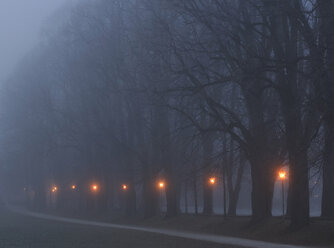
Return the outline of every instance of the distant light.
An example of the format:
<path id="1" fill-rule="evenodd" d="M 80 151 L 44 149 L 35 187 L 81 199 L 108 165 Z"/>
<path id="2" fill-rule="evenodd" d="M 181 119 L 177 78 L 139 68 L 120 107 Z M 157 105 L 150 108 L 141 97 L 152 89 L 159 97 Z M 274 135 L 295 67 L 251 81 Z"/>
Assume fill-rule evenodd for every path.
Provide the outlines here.
<path id="1" fill-rule="evenodd" d="M 72 185 L 71 187 L 73 191 L 74 190 L 76 189 L 76 185 Z"/>
<path id="2" fill-rule="evenodd" d="M 58 187 L 57 186 L 53 186 L 51 190 L 53 193 L 57 192 L 58 191 Z"/>
<path id="3" fill-rule="evenodd" d="M 162 181 L 160 181 L 158 185 L 160 189 L 164 188 L 165 187 L 165 183 Z"/>
<path id="4" fill-rule="evenodd" d="M 213 185 L 216 183 L 216 178 L 215 177 L 211 177 L 210 179 L 209 177 L 209 182 L 212 186 Z"/>
<path id="5" fill-rule="evenodd" d="M 123 184 L 122 187 L 123 190 L 127 190 L 128 188 L 129 187 L 125 184 Z"/>
<path id="6" fill-rule="evenodd" d="M 25 191 L 27 191 L 27 188 L 25 187 L 22 189 Z"/>
<path id="7" fill-rule="evenodd" d="M 281 180 L 285 180 L 286 178 L 286 172 L 283 170 L 279 171 L 279 175 L 278 173 L 279 176 L 280 181 Z"/>
<path id="8" fill-rule="evenodd" d="M 98 191 L 99 188 L 97 184 L 94 184 L 91 186 L 91 190 L 95 192 Z"/>

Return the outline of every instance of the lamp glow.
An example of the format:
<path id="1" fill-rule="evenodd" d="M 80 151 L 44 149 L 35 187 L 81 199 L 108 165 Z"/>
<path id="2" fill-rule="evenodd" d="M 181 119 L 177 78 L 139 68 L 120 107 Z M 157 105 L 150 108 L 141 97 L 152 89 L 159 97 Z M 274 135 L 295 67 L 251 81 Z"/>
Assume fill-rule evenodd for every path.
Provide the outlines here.
<path id="1" fill-rule="evenodd" d="M 91 187 L 91 190 L 94 192 L 98 191 L 99 188 L 97 184 L 93 184 Z"/>
<path id="2" fill-rule="evenodd" d="M 165 187 L 165 183 L 162 181 L 160 181 L 158 185 L 160 189 L 163 189 Z"/>
<path id="3" fill-rule="evenodd" d="M 53 193 L 57 192 L 58 191 L 58 187 L 57 186 L 53 186 L 51 190 Z"/>
<path id="4" fill-rule="evenodd" d="M 280 180 L 285 180 L 286 178 L 286 172 L 282 170 L 282 172 L 281 170 L 278 174 Z"/>
<path id="5" fill-rule="evenodd" d="M 209 182 L 212 186 L 213 185 L 216 183 L 216 178 L 215 177 L 211 177 L 210 179 L 209 177 Z"/>

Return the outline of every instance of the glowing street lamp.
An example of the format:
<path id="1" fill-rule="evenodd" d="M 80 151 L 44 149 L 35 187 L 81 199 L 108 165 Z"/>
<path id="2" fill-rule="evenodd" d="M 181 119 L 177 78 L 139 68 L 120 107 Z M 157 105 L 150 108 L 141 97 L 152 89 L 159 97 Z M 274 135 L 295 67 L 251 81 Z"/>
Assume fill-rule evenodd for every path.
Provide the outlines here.
<path id="1" fill-rule="evenodd" d="M 214 185 L 216 182 L 216 178 L 214 177 L 210 177 L 209 180 L 209 184 Z"/>
<path id="2" fill-rule="evenodd" d="M 286 172 L 282 170 L 279 172 L 279 179 L 283 181 L 286 179 Z"/>
<path id="3" fill-rule="evenodd" d="M 165 187 L 165 183 L 162 181 L 161 180 L 158 184 L 158 186 L 161 190 L 162 189 Z"/>
<path id="4" fill-rule="evenodd" d="M 56 193 L 58 191 L 58 187 L 57 186 L 53 186 L 51 190 L 53 192 L 51 193 Z"/>
<path id="5" fill-rule="evenodd" d="M 76 185 L 73 184 L 71 187 L 72 190 L 75 190 L 76 189 Z"/>
<path id="6" fill-rule="evenodd" d="M 128 188 L 129 187 L 125 184 L 124 185 L 123 183 L 122 188 L 125 192 Z"/>
<path id="7" fill-rule="evenodd" d="M 281 182 L 282 188 L 282 214 L 282 218 L 284 218 L 285 201 L 284 192 L 284 182 L 287 178 L 287 173 L 282 168 L 278 173 L 278 178 L 282 183 Z"/>
<path id="8" fill-rule="evenodd" d="M 94 192 L 96 192 L 100 189 L 99 188 L 97 184 L 92 184 L 91 186 L 91 190 Z"/>

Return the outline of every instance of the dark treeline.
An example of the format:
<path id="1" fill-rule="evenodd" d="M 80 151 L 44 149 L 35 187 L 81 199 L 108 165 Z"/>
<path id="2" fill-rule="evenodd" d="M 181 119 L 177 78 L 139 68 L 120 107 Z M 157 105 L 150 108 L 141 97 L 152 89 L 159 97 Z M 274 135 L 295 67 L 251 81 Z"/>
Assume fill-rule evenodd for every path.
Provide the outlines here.
<path id="1" fill-rule="evenodd" d="M 102 210 L 122 208 L 129 215 L 141 212 L 146 218 L 158 214 L 161 197 L 157 182 L 162 179 L 165 184 L 166 216 L 171 217 L 180 213 L 180 199 L 188 197 L 187 191 L 192 192 L 192 204 L 198 214 L 198 198 L 203 199 L 203 214 L 213 214 L 213 188 L 208 179 L 214 177 L 223 180 L 228 215 L 235 216 L 242 181 L 249 168 L 251 179 L 251 204 L 253 221 L 259 221 L 271 216 L 274 188 L 278 170 L 284 165 L 289 169 L 289 180 L 287 215 L 291 217 L 291 228 L 298 228 L 309 223 L 310 170 L 317 171 L 322 178 L 322 217 L 334 217 L 334 23 L 334 1 L 330 0 L 238 0 L 83 0 L 69 11 L 59 12 L 56 17 L 57 24 L 49 23 L 43 42 L 23 61 L 9 80 L 2 85 L 1 108 L 2 151 L 1 156 L 7 187 L 26 188 L 30 207 L 42 209 L 53 204 L 58 208 L 77 210 Z M 99 184 L 98 196 L 89 192 L 91 183 Z M 59 189 L 56 195 L 50 193 L 55 184 Z M 78 190 L 72 192 L 69 185 L 78 185 Z M 128 188 L 122 191 L 123 183 Z"/>

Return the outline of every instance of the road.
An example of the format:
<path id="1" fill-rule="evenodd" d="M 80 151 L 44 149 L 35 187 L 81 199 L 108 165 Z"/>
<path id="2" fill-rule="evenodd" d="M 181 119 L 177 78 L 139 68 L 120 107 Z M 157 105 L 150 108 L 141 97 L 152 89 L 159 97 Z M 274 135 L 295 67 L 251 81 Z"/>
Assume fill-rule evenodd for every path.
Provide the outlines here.
<path id="1" fill-rule="evenodd" d="M 284 245 L 258 241 L 214 235 L 175 231 L 171 230 L 132 226 L 122 225 L 68 218 L 54 216 L 26 211 L 26 210 L 16 208 L 8 212 L 4 212 L 0 214 L 0 247 L 27 247 L 31 248 L 48 247 L 94 247 L 102 248 L 106 247 L 119 248 L 131 247 L 142 248 L 166 248 L 174 247 L 191 248 L 202 247 L 209 248 L 224 247 L 285 248 L 301 248 L 301 246 Z"/>

